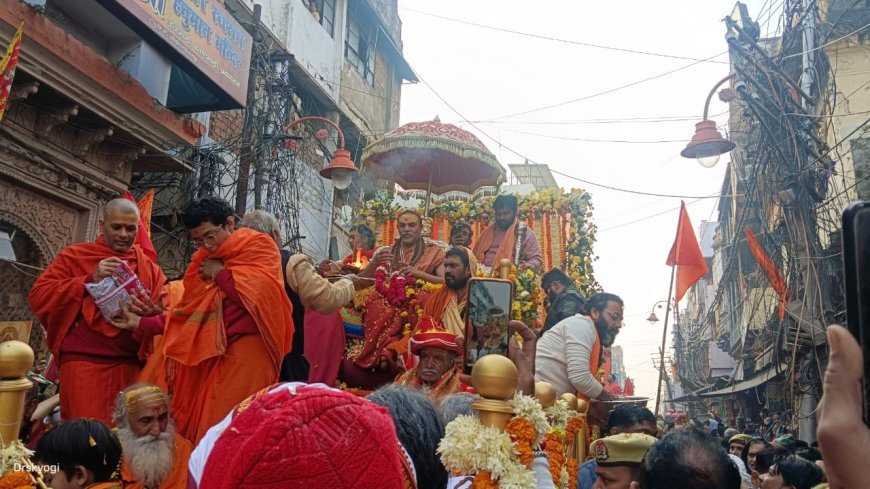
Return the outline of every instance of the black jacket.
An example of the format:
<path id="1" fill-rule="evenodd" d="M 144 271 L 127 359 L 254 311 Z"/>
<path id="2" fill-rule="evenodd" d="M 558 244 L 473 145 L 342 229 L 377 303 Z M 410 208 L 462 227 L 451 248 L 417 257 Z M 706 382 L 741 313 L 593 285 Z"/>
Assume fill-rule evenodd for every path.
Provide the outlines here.
<path id="1" fill-rule="evenodd" d="M 575 315 L 582 312 L 585 300 L 574 286 L 569 286 L 560 294 L 555 299 L 548 310 L 545 324 L 541 331 L 542 334 L 564 319 Z"/>

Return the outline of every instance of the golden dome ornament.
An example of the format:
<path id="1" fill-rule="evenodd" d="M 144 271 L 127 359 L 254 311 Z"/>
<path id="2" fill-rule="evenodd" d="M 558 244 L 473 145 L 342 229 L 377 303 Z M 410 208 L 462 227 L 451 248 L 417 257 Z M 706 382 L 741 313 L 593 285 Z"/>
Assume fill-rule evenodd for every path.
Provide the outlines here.
<path id="1" fill-rule="evenodd" d="M 501 355 L 491 354 L 479 358 L 475 363 L 471 371 L 472 384 L 481 398 L 472 403 L 471 408 L 478 411 L 481 424 L 502 430 L 513 415 L 513 406 L 506 400 L 513 397 L 516 391 L 518 382 L 518 372 L 516 366 L 507 358 Z"/>
<path id="2" fill-rule="evenodd" d="M 23 416 L 25 396 L 33 384 L 26 376 L 28 370 L 34 365 L 34 353 L 28 344 L 18 341 L 7 341 L 0 344 L 0 443 L 6 448 L 18 439 L 20 424 Z"/>
<path id="3" fill-rule="evenodd" d="M 570 410 L 575 412 L 579 411 L 579 405 L 578 398 L 573 394 L 566 392 L 560 396 L 560 399 L 566 402 Z"/>
<path id="4" fill-rule="evenodd" d="M 555 405 L 557 398 L 557 391 L 549 382 L 535 382 L 535 388 L 534 397 L 537 398 L 543 408 L 547 408 Z"/>
<path id="5" fill-rule="evenodd" d="M 20 341 L 13 340 L 0 343 L 0 379 L 16 379 L 25 375 L 33 366 L 35 357 L 33 351 L 28 344 Z"/>

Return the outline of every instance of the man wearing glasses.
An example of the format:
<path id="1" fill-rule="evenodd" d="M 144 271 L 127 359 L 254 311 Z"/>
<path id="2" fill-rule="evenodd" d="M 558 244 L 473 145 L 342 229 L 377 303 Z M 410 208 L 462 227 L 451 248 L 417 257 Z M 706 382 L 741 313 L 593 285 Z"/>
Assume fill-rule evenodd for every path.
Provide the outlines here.
<path id="1" fill-rule="evenodd" d="M 209 428 L 224 418 L 233 407 L 246 398 L 277 382 L 282 359 L 290 350 L 294 328 L 291 304 L 284 290 L 280 251 L 269 235 L 248 228 L 237 229 L 232 207 L 225 200 L 215 197 L 204 197 L 193 202 L 184 213 L 184 224 L 198 249 L 193 255 L 183 279 L 184 292 L 179 305 L 167 314 L 163 347 L 167 377 L 178 433 L 196 444 Z M 151 330 L 154 326 L 149 318 L 139 318 L 128 313 L 127 322 L 114 324 L 119 328 Z"/>
<path id="2" fill-rule="evenodd" d="M 537 341 L 535 380 L 549 382 L 560 394 L 567 393 L 575 394 L 582 399 L 613 400 L 612 396 L 597 379 L 595 375 L 604 359 L 603 348 L 611 346 L 623 323 L 623 301 L 617 295 L 606 293 L 598 293 L 591 297 L 586 304 L 588 315 L 577 315 L 566 318 L 558 323 Z M 600 425 L 606 419 L 606 404 L 597 404 L 588 413 L 591 423 Z"/>

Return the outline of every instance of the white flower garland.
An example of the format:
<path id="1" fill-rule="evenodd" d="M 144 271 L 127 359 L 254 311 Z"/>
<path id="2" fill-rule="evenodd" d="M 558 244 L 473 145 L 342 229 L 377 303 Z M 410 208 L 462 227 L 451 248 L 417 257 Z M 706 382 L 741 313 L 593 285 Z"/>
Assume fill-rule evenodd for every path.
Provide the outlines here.
<path id="1" fill-rule="evenodd" d="M 7 447 L 0 446 L 0 476 L 1 476 L 14 471 L 16 464 L 20 466 L 24 460 L 32 456 L 34 452 L 26 448 L 19 440 L 15 440 Z"/>
<path id="2" fill-rule="evenodd" d="M 567 427 L 567 423 L 569 415 L 569 408 L 567 402 L 561 399 L 558 399 L 553 406 L 546 408 L 545 412 L 552 428 L 562 430 L 564 431 Z"/>
<path id="3" fill-rule="evenodd" d="M 450 473 L 475 475 L 482 471 L 490 472 L 493 481 L 497 481 L 500 489 L 536 489 L 536 482 L 533 472 L 519 462 L 517 458 L 518 452 L 509 435 L 496 428 L 483 426 L 476 416 L 460 415 L 446 426 L 445 435 L 440 442 L 437 450 L 444 465 Z"/>

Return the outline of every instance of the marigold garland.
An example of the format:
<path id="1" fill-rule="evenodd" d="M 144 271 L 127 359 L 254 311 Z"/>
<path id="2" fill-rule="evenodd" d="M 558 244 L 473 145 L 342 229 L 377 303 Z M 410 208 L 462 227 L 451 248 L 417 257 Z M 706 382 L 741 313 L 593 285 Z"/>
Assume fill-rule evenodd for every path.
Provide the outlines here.
<path id="1" fill-rule="evenodd" d="M 507 424 L 504 430 L 512 439 L 515 442 L 519 460 L 525 467 L 530 467 L 533 460 L 533 455 L 532 444 L 536 441 L 537 435 L 533 424 L 529 419 L 513 417 Z"/>
<path id="2" fill-rule="evenodd" d="M 470 487 L 470 489 L 498 489 L 499 487 L 498 483 L 492 479 L 492 475 L 487 471 L 480 471 L 474 478 Z"/>
<path id="3" fill-rule="evenodd" d="M 566 464 L 566 468 L 569 478 L 567 486 L 569 488 L 573 488 L 578 487 L 577 484 L 579 465 L 579 461 L 575 458 L 572 457 L 567 459 Z"/>
<path id="4" fill-rule="evenodd" d="M 0 480 L 0 489 L 33 489 L 33 483 L 29 474 L 24 471 L 17 471 L 15 472 L 10 472 L 4 475 Z"/>
<path id="5" fill-rule="evenodd" d="M 545 435 L 550 428 L 545 412 L 537 399 L 533 397 L 517 392 L 511 402 L 514 408 L 514 417 L 528 420 L 532 425 L 535 435 L 533 442 L 533 447 L 537 448 L 541 446 Z"/>
<path id="6" fill-rule="evenodd" d="M 564 437 L 564 431 L 555 429 L 545 435 L 545 450 L 548 456 L 548 461 L 550 472 L 553 482 L 556 487 L 561 487 L 560 483 L 562 468 L 565 461 L 564 450 L 565 452 Z"/>
<path id="7" fill-rule="evenodd" d="M 573 439 L 583 426 L 584 421 L 582 417 L 578 415 L 569 417 L 567 422 L 566 433 L 566 439 Z"/>

